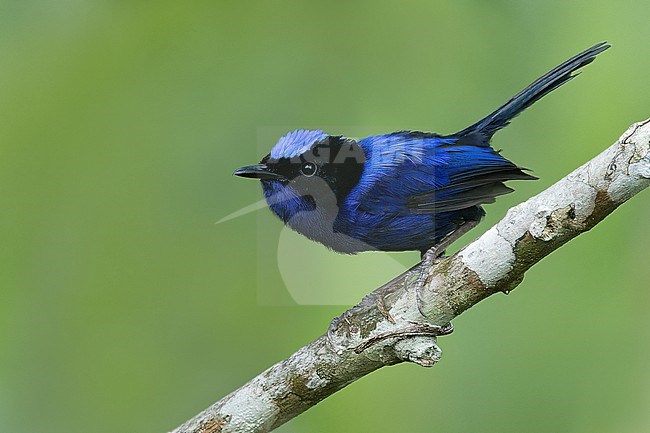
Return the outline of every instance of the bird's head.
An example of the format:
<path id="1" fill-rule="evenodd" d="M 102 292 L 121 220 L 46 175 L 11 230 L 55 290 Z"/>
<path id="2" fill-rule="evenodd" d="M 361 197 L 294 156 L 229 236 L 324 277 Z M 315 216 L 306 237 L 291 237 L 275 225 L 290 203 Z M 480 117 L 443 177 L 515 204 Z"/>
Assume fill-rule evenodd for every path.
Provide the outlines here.
<path id="1" fill-rule="evenodd" d="M 359 181 L 362 175 L 365 156 L 363 151 L 355 140 L 345 138 L 341 136 L 331 136 L 320 130 L 296 130 L 283 136 L 266 156 L 257 164 L 239 168 L 233 174 L 237 176 L 260 179 L 268 204 L 275 213 L 287 223 L 297 214 L 301 212 L 318 210 L 321 214 L 334 218 L 341 203 Z"/>

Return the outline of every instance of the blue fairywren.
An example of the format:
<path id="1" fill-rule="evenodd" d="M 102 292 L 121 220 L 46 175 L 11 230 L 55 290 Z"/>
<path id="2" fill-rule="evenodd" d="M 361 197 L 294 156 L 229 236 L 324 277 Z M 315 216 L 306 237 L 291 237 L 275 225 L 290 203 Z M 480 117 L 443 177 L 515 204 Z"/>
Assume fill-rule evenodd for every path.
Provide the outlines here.
<path id="1" fill-rule="evenodd" d="M 485 214 L 481 205 L 494 202 L 496 197 L 514 191 L 504 185 L 504 181 L 537 179 L 523 168 L 506 159 L 490 146 L 491 137 L 520 113 L 544 96 L 575 77 L 574 71 L 592 62 L 596 56 L 610 47 L 603 41 L 564 62 L 532 83 L 482 120 L 454 134 L 446 135 L 415 131 L 402 131 L 368 137 L 358 140 L 327 134 L 320 130 L 297 130 L 284 135 L 259 164 L 239 168 L 233 175 L 260 179 L 265 197 L 272 211 L 288 226 L 307 237 L 341 253 L 354 253 L 371 250 L 392 251 L 418 250 L 423 254 L 430 249 L 433 258 L 443 252 L 446 247 L 478 223 Z"/>

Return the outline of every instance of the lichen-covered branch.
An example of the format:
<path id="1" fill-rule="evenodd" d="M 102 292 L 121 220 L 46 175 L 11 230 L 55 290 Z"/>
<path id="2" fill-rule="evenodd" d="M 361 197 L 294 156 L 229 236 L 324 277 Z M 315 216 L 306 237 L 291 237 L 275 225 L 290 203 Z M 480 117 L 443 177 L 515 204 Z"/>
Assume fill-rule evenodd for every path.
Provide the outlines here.
<path id="1" fill-rule="evenodd" d="M 451 320 L 486 297 L 498 292 L 509 292 L 521 282 L 526 270 L 566 242 L 593 227 L 626 200 L 650 185 L 650 120 L 632 125 L 614 145 L 540 194 L 509 210 L 506 216 L 478 239 L 452 256 L 439 260 L 427 270 L 417 266 L 365 297 L 362 302 L 332 322 L 327 333 L 299 350 L 287 359 L 276 364 L 176 429 L 173 433 L 269 432 L 350 383 L 381 367 L 407 361 L 431 367 L 441 356 L 435 337 L 451 332 Z"/>

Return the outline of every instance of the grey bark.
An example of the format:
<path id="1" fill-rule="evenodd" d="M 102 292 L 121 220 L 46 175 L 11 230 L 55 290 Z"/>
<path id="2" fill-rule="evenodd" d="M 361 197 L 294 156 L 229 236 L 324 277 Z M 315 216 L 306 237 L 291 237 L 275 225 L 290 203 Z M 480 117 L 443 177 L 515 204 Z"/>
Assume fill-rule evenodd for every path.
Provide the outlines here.
<path id="1" fill-rule="evenodd" d="M 226 396 L 176 429 L 172 433 L 268 432 L 288 421 L 350 383 L 381 367 L 407 361 L 430 367 L 440 359 L 441 353 L 435 337 L 451 332 L 450 320 L 492 294 L 511 291 L 522 281 L 525 271 L 544 257 L 578 235 L 591 229 L 621 204 L 650 185 L 650 119 L 631 126 L 615 144 L 538 195 L 509 210 L 503 219 L 479 238 L 452 256 L 437 261 L 427 270 L 418 265 L 365 297 L 360 303 L 332 322 L 328 332 Z M 423 285 L 418 284 L 421 276 L 425 276 Z"/>

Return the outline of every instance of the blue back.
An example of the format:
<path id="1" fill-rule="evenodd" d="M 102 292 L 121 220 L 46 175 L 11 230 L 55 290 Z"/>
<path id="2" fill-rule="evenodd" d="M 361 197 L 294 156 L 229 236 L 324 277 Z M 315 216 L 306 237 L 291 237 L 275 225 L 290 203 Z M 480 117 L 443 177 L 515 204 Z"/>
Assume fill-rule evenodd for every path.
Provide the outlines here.
<path id="1" fill-rule="evenodd" d="M 480 219 L 483 214 L 480 204 L 494 202 L 494 196 L 510 192 L 501 182 L 511 178 L 532 178 L 488 146 L 481 143 L 459 143 L 459 137 L 444 137 L 433 134 L 405 131 L 382 135 L 372 136 L 360 140 L 359 144 L 366 154 L 366 161 L 361 179 L 342 204 L 333 230 L 347 233 L 376 249 L 392 251 L 409 250 L 424 250 L 438 243 L 443 237 L 456 229 L 459 221 Z"/>

